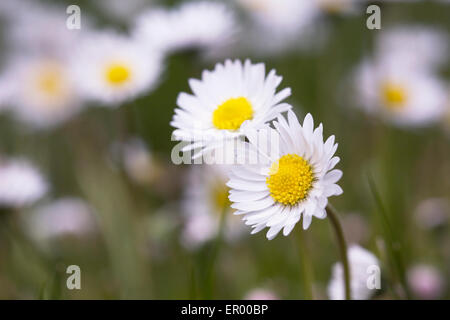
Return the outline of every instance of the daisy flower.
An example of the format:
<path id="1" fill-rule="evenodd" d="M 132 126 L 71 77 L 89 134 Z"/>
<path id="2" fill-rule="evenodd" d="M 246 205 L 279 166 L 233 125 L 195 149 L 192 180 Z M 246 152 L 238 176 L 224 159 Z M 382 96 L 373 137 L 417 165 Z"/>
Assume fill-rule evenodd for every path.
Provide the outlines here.
<path id="1" fill-rule="evenodd" d="M 41 198 L 45 195 L 48 189 L 47 183 L 38 170 L 27 161 L 22 159 L 12 159 L 8 160 L 0 160 L 0 207 L 17 208 L 29 205 Z"/>
<path id="2" fill-rule="evenodd" d="M 243 30 L 244 34 L 244 39 L 242 46 L 260 54 L 275 54 L 288 49 L 306 49 L 316 48 L 322 44 L 327 32 L 323 23 L 321 17 L 327 5 L 325 0 L 321 1 L 317 0 L 306 0 L 302 1 L 294 0 L 235 0 L 236 4 L 241 7 L 248 18 L 248 26 Z M 336 0 L 334 0 L 334 10 L 337 10 Z M 332 7 L 329 3 L 327 7 Z"/>
<path id="3" fill-rule="evenodd" d="M 432 70 L 448 61 L 449 51 L 448 35 L 442 31 L 428 27 L 417 25 L 401 26 L 383 31 L 377 39 L 375 44 L 376 48 L 376 54 L 382 57 L 388 55 L 393 56 L 397 56 L 397 60 L 411 68 L 417 69 Z"/>
<path id="4" fill-rule="evenodd" d="M 46 205 L 42 206 L 31 212 L 25 218 L 25 224 L 30 233 L 35 239 L 42 240 L 68 235 L 81 236 L 85 235 L 91 232 L 95 229 L 95 218 L 89 205 L 81 199 L 68 197 L 57 200 Z"/>
<path id="5" fill-rule="evenodd" d="M 237 210 L 236 215 L 243 215 L 247 225 L 253 226 L 252 234 L 256 233 L 268 226 L 267 238 L 271 241 L 283 228 L 283 235 L 287 236 L 303 215 L 303 228 L 307 229 L 311 223 L 313 216 L 322 219 L 326 217 L 326 207 L 328 203 L 328 196 L 339 195 L 344 191 L 335 183 L 342 177 L 342 171 L 333 169 L 340 159 L 334 156 L 337 146 L 334 142 L 334 136 L 329 137 L 324 144 L 322 134 L 323 128 L 321 124 L 314 130 L 312 115 L 308 114 L 301 125 L 293 112 L 288 111 L 288 122 L 281 115 L 273 124 L 277 131 L 267 127 L 263 130 L 272 131 L 273 143 L 279 143 L 278 151 L 274 151 L 267 155 L 267 161 L 259 161 L 258 165 L 246 164 L 232 167 L 230 178 L 227 185 L 231 188 L 229 198 L 233 203 L 231 207 Z M 259 149 L 257 139 L 251 134 L 248 138 L 250 142 L 249 149 Z"/>
<path id="6" fill-rule="evenodd" d="M 351 245 L 348 250 L 348 257 L 349 261 L 351 284 L 350 282 L 351 290 L 351 298 L 355 300 L 365 300 L 370 298 L 375 293 L 375 289 L 370 289 L 367 284 L 370 275 L 372 274 L 371 267 L 374 266 L 379 268 L 379 262 L 375 255 L 361 247 L 357 245 Z M 341 263 L 337 263 L 333 266 L 332 273 L 332 277 L 328 286 L 328 296 L 333 300 L 341 300 L 345 299 L 344 276 L 343 268 Z"/>
<path id="7" fill-rule="evenodd" d="M 245 122 L 248 130 L 256 129 L 265 123 L 277 117 L 280 113 L 290 109 L 290 105 L 280 102 L 290 95 L 290 89 L 286 88 L 278 92 L 275 91 L 281 82 L 282 77 L 276 75 L 275 70 L 271 70 L 266 77 L 265 72 L 265 67 L 263 63 L 253 64 L 247 59 L 243 65 L 239 60 L 226 60 L 224 64 L 218 63 L 213 71 L 203 71 L 201 80 L 190 79 L 189 84 L 194 94 L 181 93 L 178 97 L 174 116 L 171 125 L 176 128 L 173 133 L 175 139 L 191 142 L 183 151 L 188 151 L 195 148 L 200 149 L 193 157 L 201 156 L 204 152 L 223 147 L 227 140 L 240 138 L 246 135 L 240 126 Z"/>
<path id="8" fill-rule="evenodd" d="M 110 32 L 104 32 L 102 33 L 93 33 L 86 37 L 80 47 L 75 58 L 74 70 L 76 75 L 76 82 L 81 92 L 89 99 L 95 100 L 111 106 L 116 106 L 121 103 L 142 94 L 147 93 L 155 87 L 162 70 L 162 57 L 158 52 L 148 50 L 136 40 L 129 39 L 123 36 Z"/>
<path id="9" fill-rule="evenodd" d="M 45 5 L 39 1 L 15 1 L 1 0 L 6 2 L 6 20 L 5 37 L 9 46 L 20 52 L 26 52 L 29 54 L 38 54 L 64 56 L 74 48 L 79 42 L 84 32 L 88 30 L 90 24 L 88 15 L 83 11 L 81 22 L 82 29 L 78 30 L 69 30 L 66 25 L 68 17 L 65 6 L 56 6 Z"/>
<path id="10" fill-rule="evenodd" d="M 43 128 L 52 127 L 66 120 L 78 112 L 82 106 L 82 101 L 75 87 L 72 74 L 67 60 L 53 58 L 46 56 L 40 56 L 26 57 L 20 56 L 13 59 L 9 64 L 2 77 L 0 89 L 3 93 L 3 103 L 19 120 L 36 128 Z"/>
<path id="11" fill-rule="evenodd" d="M 196 249 L 204 243 L 217 237 L 220 227 L 221 215 L 225 215 L 224 220 L 224 236 L 227 241 L 232 242 L 237 240 L 245 233 L 246 229 L 242 221 L 231 213 L 230 203 L 228 199 L 228 187 L 226 186 L 227 176 L 227 171 L 226 166 L 216 165 L 203 165 L 201 166 L 193 166 L 190 171 L 182 205 L 185 223 L 181 238 L 183 245 L 190 249 Z"/>
<path id="12" fill-rule="evenodd" d="M 236 22 L 233 14 L 224 3 L 203 1 L 182 3 L 179 7 L 172 9 L 168 9 L 160 8 L 148 10 L 139 16 L 135 25 L 134 34 L 139 38 L 151 45 L 164 51 L 172 51 L 192 48 L 197 49 L 218 50 L 227 46 L 232 39 L 235 29 Z"/>
<path id="13" fill-rule="evenodd" d="M 439 120 L 445 112 L 446 96 L 447 95 L 445 86 L 433 73 L 425 71 L 421 69 L 411 68 L 407 61 L 399 59 L 397 54 L 382 57 L 377 59 L 364 61 L 357 69 L 354 80 L 356 91 L 356 98 L 358 105 L 371 114 L 378 114 L 394 124 L 400 126 L 408 126 L 417 127 L 429 125 Z"/>

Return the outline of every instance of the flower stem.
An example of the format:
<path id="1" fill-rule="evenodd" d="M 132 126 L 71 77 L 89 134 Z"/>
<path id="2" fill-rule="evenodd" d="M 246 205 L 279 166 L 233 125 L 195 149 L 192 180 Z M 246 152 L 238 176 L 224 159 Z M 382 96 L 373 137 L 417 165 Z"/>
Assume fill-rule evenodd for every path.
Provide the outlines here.
<path id="1" fill-rule="evenodd" d="M 313 287 L 313 274 L 312 270 L 311 259 L 303 230 L 300 225 L 298 229 L 297 235 L 298 241 L 297 241 L 299 248 L 298 253 L 299 251 L 299 255 L 301 266 L 301 272 L 303 283 L 303 289 L 306 299 L 310 300 L 314 300 Z"/>
<path id="2" fill-rule="evenodd" d="M 336 210 L 328 203 L 326 210 L 331 222 L 337 238 L 339 247 L 344 271 L 345 293 L 346 300 L 351 300 L 350 277 L 350 273 L 348 257 L 347 252 L 347 247 L 342 227 L 337 214 Z"/>

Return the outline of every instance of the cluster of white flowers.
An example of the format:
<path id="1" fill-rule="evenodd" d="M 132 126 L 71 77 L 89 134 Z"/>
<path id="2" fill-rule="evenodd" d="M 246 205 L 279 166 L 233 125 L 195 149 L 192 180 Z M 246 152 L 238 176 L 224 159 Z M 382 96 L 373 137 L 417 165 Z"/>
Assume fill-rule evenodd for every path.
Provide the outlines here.
<path id="1" fill-rule="evenodd" d="M 288 235 L 303 215 L 303 228 L 308 229 L 313 216 L 324 219 L 329 196 L 342 194 L 342 189 L 335 183 L 342 177 L 342 171 L 334 169 L 340 159 L 334 156 L 337 146 L 333 135 L 324 142 L 322 124 L 315 128 L 311 114 L 306 116 L 302 126 L 288 104 L 281 101 L 291 94 L 288 88 L 277 93 L 276 89 L 283 79 L 272 70 L 266 78 L 264 64 L 253 64 L 248 60 L 242 64 L 240 60 L 233 61 L 227 60 L 224 64 L 218 63 L 213 71 L 203 71 L 202 81 L 191 79 L 189 82 L 194 94 L 181 93 L 178 98 L 178 106 L 171 124 L 176 128 L 174 135 L 177 139 L 191 143 L 183 151 L 190 152 L 194 149 L 194 157 L 209 155 L 220 151 L 230 141 L 235 140 L 245 148 L 237 150 L 234 160 L 243 156 L 244 163 L 230 165 L 228 177 L 229 199 L 232 203 L 231 207 L 237 210 L 234 215 L 243 215 L 247 225 L 253 226 L 252 234 L 268 227 L 267 239 L 273 239 L 282 229 L 284 236 Z M 279 147 L 268 154 L 263 145 L 275 144 Z M 258 161 L 251 163 L 249 155 L 257 155 Z M 287 111 L 287 119 L 281 114 Z M 272 121 L 273 128 L 269 125 Z"/>

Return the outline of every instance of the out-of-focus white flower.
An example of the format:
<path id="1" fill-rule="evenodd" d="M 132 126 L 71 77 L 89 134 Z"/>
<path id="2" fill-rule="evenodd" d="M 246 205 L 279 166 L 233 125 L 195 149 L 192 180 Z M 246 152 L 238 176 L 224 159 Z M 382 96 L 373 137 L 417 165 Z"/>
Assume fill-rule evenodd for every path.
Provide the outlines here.
<path id="1" fill-rule="evenodd" d="M 247 12 L 250 17 L 251 23 L 246 42 L 260 52 L 276 52 L 292 46 L 299 45 L 304 42 L 311 43 L 305 40 L 311 32 L 313 26 L 322 11 L 315 0 L 310 0 L 306 1 L 290 0 L 236 0 L 239 5 Z"/>
<path id="2" fill-rule="evenodd" d="M 82 106 L 82 101 L 75 87 L 72 74 L 67 60 L 42 56 L 20 56 L 10 61 L 7 68 L 2 76 L 0 88 L 0 97 L 3 97 L 3 108 L 7 108 L 20 120 L 36 128 L 44 128 L 54 126 L 66 120 L 79 111 Z"/>
<path id="3" fill-rule="evenodd" d="M 241 165 L 233 165 L 229 175 L 230 179 L 227 184 L 231 188 L 229 199 L 234 203 L 230 206 L 236 210 L 235 215 L 243 215 L 247 225 L 253 226 L 252 235 L 268 227 L 267 238 L 271 241 L 282 229 L 284 236 L 288 236 L 303 215 L 303 226 L 305 230 L 310 226 L 313 216 L 323 220 L 326 216 L 326 207 L 328 203 L 328 197 L 342 194 L 342 190 L 337 184 L 343 172 L 334 168 L 340 159 L 334 156 L 337 148 L 334 136 L 329 137 L 324 143 L 323 138 L 323 128 L 321 123 L 315 130 L 311 113 L 306 116 L 302 126 L 292 111 L 288 111 L 288 122 L 281 114 L 273 124 L 277 131 L 267 127 L 260 130 L 266 134 L 271 144 L 279 144 L 278 150 L 273 149 L 271 154 L 264 155 L 268 161 L 261 160 L 256 164 L 248 163 Z M 260 140 L 261 134 L 247 135 L 250 142 L 249 149 L 256 149 L 255 153 L 266 143 Z"/>
<path id="4" fill-rule="evenodd" d="M 424 299 L 438 299 L 443 294 L 445 286 L 445 279 L 441 273 L 433 266 L 424 264 L 420 264 L 415 266 L 408 270 L 407 275 L 409 286 L 413 293 L 417 298 Z"/>
<path id="5" fill-rule="evenodd" d="M 442 225 L 446 223 L 450 218 L 450 204 L 448 200 L 444 198 L 431 198 L 420 202 L 415 212 L 415 217 L 418 225 L 427 228 L 434 228 Z"/>
<path id="6" fill-rule="evenodd" d="M 291 108 L 291 106 L 280 102 L 290 95 L 290 89 L 286 88 L 277 93 L 276 90 L 283 78 L 276 75 L 275 70 L 271 70 L 269 74 L 265 76 L 265 67 L 263 63 L 253 64 L 247 59 L 243 65 L 239 60 L 234 61 L 226 60 L 224 64 L 218 63 L 213 71 L 203 71 L 201 80 L 190 79 L 189 84 L 194 94 L 180 93 L 177 100 L 178 107 L 175 112 L 171 125 L 176 128 L 173 133 L 175 139 L 192 143 L 182 150 L 189 151 L 193 149 L 201 149 L 192 157 L 195 158 L 215 149 L 223 148 L 228 141 L 245 136 L 241 126 L 245 122 L 247 131 L 260 127 L 265 123 L 275 118 L 281 113 Z"/>
<path id="7" fill-rule="evenodd" d="M 155 47 L 164 51 L 171 51 L 185 49 L 203 49 L 217 51 L 227 46 L 232 39 L 236 26 L 235 18 L 231 10 L 229 10 L 225 3 L 202 1 L 182 3 L 179 7 L 172 9 L 157 8 L 144 12 L 137 20 L 134 32 L 135 36 L 145 42 L 153 48 Z"/>
<path id="8" fill-rule="evenodd" d="M 379 262 L 375 255 L 361 247 L 357 245 L 351 245 L 348 249 L 347 253 L 349 262 L 351 283 L 350 282 L 351 290 L 351 298 L 355 300 L 365 300 L 370 298 L 375 293 L 375 289 L 370 289 L 367 282 L 371 272 L 369 267 L 374 266 L 379 266 Z M 345 289 L 343 268 L 341 263 L 336 263 L 333 267 L 332 272 L 332 276 L 328 286 L 328 295 L 331 300 L 341 300 L 345 299 Z"/>
<path id="9" fill-rule="evenodd" d="M 227 167 L 218 165 L 193 165 L 189 174 L 182 205 L 185 223 L 181 239 L 183 245 L 190 249 L 194 249 L 206 242 L 215 238 L 219 234 L 221 215 L 225 214 L 224 221 L 225 226 L 224 233 L 225 240 L 232 242 L 238 239 L 244 234 L 246 229 L 242 221 L 231 213 L 230 203 L 228 199 L 228 188 L 226 185 L 227 173 Z"/>
<path id="10" fill-rule="evenodd" d="M 376 54 L 382 56 L 388 55 L 395 56 L 396 60 L 400 62 L 408 68 L 429 70 L 437 67 L 448 60 L 449 50 L 448 36 L 440 30 L 414 25 L 412 26 L 404 26 L 391 29 L 381 33 L 376 43 Z"/>
<path id="11" fill-rule="evenodd" d="M 21 159 L 10 159 L 8 160 L 0 160 L 0 207 L 17 208 L 29 205 L 33 203 L 45 195 L 48 189 L 48 184 L 37 169 L 31 165 L 28 161 Z"/>
<path id="12" fill-rule="evenodd" d="M 247 293 L 244 298 L 244 300 L 279 300 L 279 297 L 272 291 L 267 289 L 261 288 L 255 288 Z"/>
<path id="13" fill-rule="evenodd" d="M 150 92 L 156 85 L 162 70 L 162 57 L 159 52 L 148 50 L 141 42 L 136 39 L 130 39 L 112 32 L 103 32 L 101 33 L 93 33 L 85 37 L 77 50 L 74 66 L 75 78 L 77 85 L 82 93 L 86 98 L 95 100 L 110 106 L 116 106 L 122 102 L 134 98 L 139 95 Z"/>
<path id="14" fill-rule="evenodd" d="M 137 137 L 133 137 L 124 142 L 118 142 L 114 144 L 112 150 L 117 161 L 122 163 L 125 171 L 131 180 L 140 185 L 148 185 L 152 183 L 158 175 L 158 171 L 160 170 L 156 164 L 151 152 L 143 140 Z"/>
<path id="15" fill-rule="evenodd" d="M 33 1 L 13 0 L 7 7 L 6 18 L 8 23 L 7 24 L 5 35 L 9 45 L 18 52 L 25 52 L 28 54 L 51 55 L 56 56 L 65 56 L 77 46 L 82 36 L 89 28 L 89 18 L 86 12 L 82 12 L 81 29 L 70 29 L 66 26 L 68 15 L 64 6 L 53 6 L 45 5 L 41 2 Z"/>
<path id="16" fill-rule="evenodd" d="M 82 200 L 77 198 L 62 198 L 39 208 L 29 213 L 25 218 L 26 227 L 30 233 L 35 239 L 44 240 L 66 235 L 81 236 L 88 234 L 95 230 L 96 223 L 94 215 L 92 210 L 88 204 Z"/>
<path id="17" fill-rule="evenodd" d="M 409 67 L 409 64 L 399 59 L 399 55 L 394 55 L 381 58 L 373 61 L 367 60 L 362 63 L 357 71 L 354 79 L 357 92 L 356 100 L 358 105 L 371 114 L 376 114 L 380 115 L 390 122 L 400 126 L 413 126 L 417 127 L 429 125 L 440 120 L 444 113 L 447 96 L 447 92 L 443 83 L 433 73 Z"/>

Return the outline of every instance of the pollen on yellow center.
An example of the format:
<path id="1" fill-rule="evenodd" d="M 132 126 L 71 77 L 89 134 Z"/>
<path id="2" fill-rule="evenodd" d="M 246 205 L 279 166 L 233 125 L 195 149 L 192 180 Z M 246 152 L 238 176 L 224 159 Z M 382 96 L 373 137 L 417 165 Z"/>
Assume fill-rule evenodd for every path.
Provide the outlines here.
<path id="1" fill-rule="evenodd" d="M 246 98 L 242 97 L 232 98 L 217 107 L 217 108 L 213 113 L 213 124 L 217 129 L 230 130 L 235 130 L 239 129 L 241 125 L 244 121 L 249 120 L 253 118 L 253 109 L 250 103 Z"/>
<path id="2" fill-rule="evenodd" d="M 387 107 L 392 110 L 396 110 L 401 109 L 404 105 L 407 99 L 407 94 L 405 88 L 400 85 L 392 83 L 387 83 L 383 85 L 382 89 L 382 93 L 383 99 Z"/>
<path id="3" fill-rule="evenodd" d="M 118 63 L 113 63 L 109 65 L 108 65 L 105 72 L 105 76 L 107 81 L 111 84 L 117 86 L 123 85 L 125 83 L 129 80 L 131 76 L 131 72 L 129 68 L 129 67 L 124 64 Z"/>
<path id="4" fill-rule="evenodd" d="M 271 195 L 274 200 L 284 205 L 294 205 L 306 198 L 312 186 L 314 179 L 314 177 L 311 165 L 304 159 L 296 154 L 288 154 L 283 156 L 277 161 L 272 164 L 269 172 L 269 176 L 266 180 L 266 183 L 269 189 Z"/>

